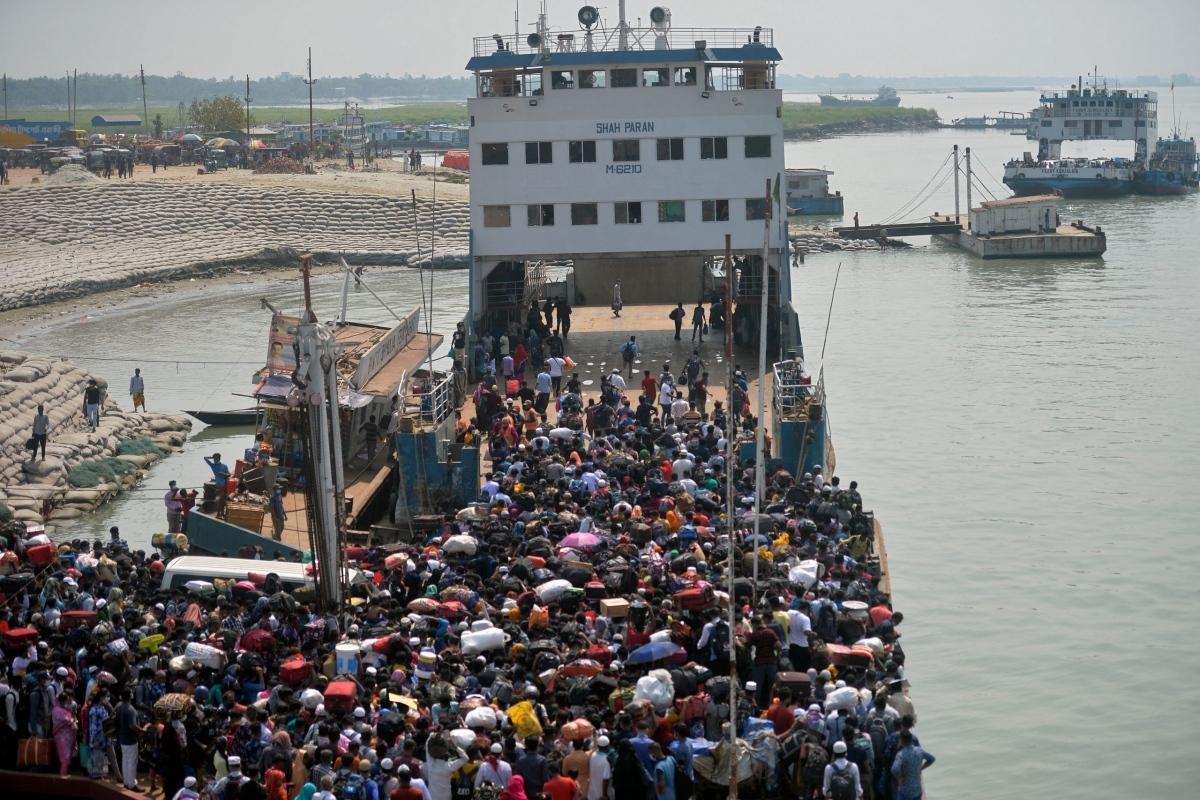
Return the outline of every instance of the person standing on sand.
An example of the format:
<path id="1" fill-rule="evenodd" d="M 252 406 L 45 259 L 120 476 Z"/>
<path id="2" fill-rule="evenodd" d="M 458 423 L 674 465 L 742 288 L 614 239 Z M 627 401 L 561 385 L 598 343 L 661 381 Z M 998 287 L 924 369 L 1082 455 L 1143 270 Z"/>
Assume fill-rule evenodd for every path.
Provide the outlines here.
<path id="1" fill-rule="evenodd" d="M 146 412 L 144 393 L 144 381 L 140 374 L 140 368 L 135 368 L 135 375 L 131 377 L 129 392 L 133 401 L 133 409 L 135 413 L 140 405 L 143 412 Z"/>
<path id="2" fill-rule="evenodd" d="M 681 340 L 681 329 L 683 321 L 687 315 L 683 307 L 683 303 L 679 301 L 677 308 L 670 311 L 669 318 L 674 322 L 675 332 L 674 340 Z"/>
<path id="3" fill-rule="evenodd" d="M 157 172 L 158 160 L 158 154 L 154 152 L 151 156 L 151 160 L 152 172 L 155 173 Z"/>
<path id="4" fill-rule="evenodd" d="M 697 306 L 693 309 L 692 320 L 692 341 L 696 340 L 697 335 L 699 335 L 699 341 L 703 344 L 703 336 L 706 323 L 706 313 L 702 301 L 698 301 Z"/>
<path id="5" fill-rule="evenodd" d="M 614 284 L 613 291 L 612 309 L 613 311 L 614 317 L 620 317 L 620 312 L 623 306 L 621 295 L 621 284 L 619 280 Z"/>
<path id="6" fill-rule="evenodd" d="M 44 412 L 44 407 L 39 405 L 33 421 L 31 444 L 31 460 L 36 459 L 39 444 L 42 452 L 42 461 L 46 456 L 46 446 L 48 433 L 48 429 L 50 421 L 48 416 Z"/>

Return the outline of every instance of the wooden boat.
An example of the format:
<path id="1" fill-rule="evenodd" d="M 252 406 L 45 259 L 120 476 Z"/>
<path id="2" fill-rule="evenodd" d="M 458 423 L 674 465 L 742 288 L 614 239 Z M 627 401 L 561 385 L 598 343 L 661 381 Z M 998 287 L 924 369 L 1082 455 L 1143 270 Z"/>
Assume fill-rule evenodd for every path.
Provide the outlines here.
<path id="1" fill-rule="evenodd" d="M 257 410 L 253 408 L 236 410 L 216 411 L 186 410 L 183 412 L 207 424 L 215 426 L 246 426 L 255 424 L 257 416 Z"/>

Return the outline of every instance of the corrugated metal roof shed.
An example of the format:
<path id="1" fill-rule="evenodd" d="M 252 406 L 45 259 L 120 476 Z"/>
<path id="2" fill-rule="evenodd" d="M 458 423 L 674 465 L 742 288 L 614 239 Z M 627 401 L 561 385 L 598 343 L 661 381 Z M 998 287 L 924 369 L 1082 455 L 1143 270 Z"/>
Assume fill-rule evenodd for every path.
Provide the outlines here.
<path id="1" fill-rule="evenodd" d="M 127 126 L 142 126 L 142 119 L 136 115 L 98 115 L 93 117 L 91 122 L 93 127 L 114 126 L 122 127 Z"/>

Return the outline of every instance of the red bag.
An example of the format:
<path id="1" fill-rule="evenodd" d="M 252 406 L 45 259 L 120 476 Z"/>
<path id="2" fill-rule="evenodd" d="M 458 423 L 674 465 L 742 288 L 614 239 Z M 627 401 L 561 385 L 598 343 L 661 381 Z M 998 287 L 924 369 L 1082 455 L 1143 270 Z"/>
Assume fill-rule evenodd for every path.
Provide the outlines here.
<path id="1" fill-rule="evenodd" d="M 289 686 L 297 686 L 311 675 L 311 667 L 308 662 L 301 659 L 283 663 L 280 667 L 280 676 L 282 681 Z"/>
<path id="2" fill-rule="evenodd" d="M 534 569 L 541 569 L 545 568 L 546 564 L 546 559 L 541 557 L 535 556 L 527 556 L 527 557 L 533 566 Z"/>
<path id="3" fill-rule="evenodd" d="M 608 666 L 611 662 L 613 658 L 613 654 L 609 647 L 602 644 L 593 644 L 588 647 L 587 657 L 604 666 Z"/>
<path id="4" fill-rule="evenodd" d="M 265 586 L 267 575 L 263 573 L 250 572 L 247 576 L 251 583 L 260 589 Z"/>
<path id="5" fill-rule="evenodd" d="M 701 693 L 684 699 L 677 702 L 680 714 L 680 719 L 685 723 L 689 723 L 695 719 L 705 719 L 707 714 L 707 708 L 710 702 L 710 697 L 706 694 Z"/>
<path id="6" fill-rule="evenodd" d="M 351 712 L 358 700 L 358 685 L 351 681 L 334 681 L 329 684 L 324 694 L 324 704 L 327 712 L 331 714 L 347 714 Z"/>
<path id="7" fill-rule="evenodd" d="M 44 565 L 53 563 L 57 557 L 57 548 L 52 544 L 43 544 L 28 548 L 26 555 L 29 561 L 35 564 Z"/>
<path id="8" fill-rule="evenodd" d="M 844 645 L 826 643 L 826 649 L 831 663 L 838 667 L 844 667 L 849 665 L 850 657 L 850 648 Z"/>
<path id="9" fill-rule="evenodd" d="M 345 550 L 345 556 L 348 561 L 362 562 L 366 554 L 366 548 L 359 546 L 348 546 Z"/>
<path id="10" fill-rule="evenodd" d="M 869 647 L 856 645 L 851 647 L 850 653 L 848 657 L 848 665 L 852 667 L 861 669 L 870 668 L 874 662 L 874 653 Z"/>
<path id="11" fill-rule="evenodd" d="M 674 603 L 676 607 L 693 612 L 709 610 L 716 607 L 717 603 L 713 589 L 709 584 L 698 588 L 689 589 L 678 592 L 674 595 Z"/>
<path id="12" fill-rule="evenodd" d="M 380 638 L 372 644 L 372 651 L 378 654 L 387 655 L 391 653 L 392 648 L 392 644 L 398 634 L 394 634 Z"/>
<path id="13" fill-rule="evenodd" d="M 54 743 L 53 739 L 28 738 L 19 741 L 17 760 L 17 766 L 22 768 L 37 767 L 49 767 L 51 760 L 51 755 Z"/>
<path id="14" fill-rule="evenodd" d="M 3 633 L 2 642 L 4 648 L 13 650 L 22 649 L 36 643 L 39 639 L 39 635 L 37 630 L 32 628 L 17 628 Z"/>
<path id="15" fill-rule="evenodd" d="M 457 620 L 466 615 L 466 609 L 463 604 L 457 601 L 448 601 L 438 605 L 438 613 L 442 616 L 449 620 Z"/>
<path id="16" fill-rule="evenodd" d="M 60 623 L 60 630 L 65 631 L 81 626 L 92 627 L 98 623 L 98 613 L 94 611 L 68 611 L 62 613 Z"/>
<path id="17" fill-rule="evenodd" d="M 274 637 L 270 632 L 260 629 L 255 629 L 245 633 L 241 640 L 241 648 L 247 651 L 254 652 L 274 652 L 276 648 L 276 641 Z"/>

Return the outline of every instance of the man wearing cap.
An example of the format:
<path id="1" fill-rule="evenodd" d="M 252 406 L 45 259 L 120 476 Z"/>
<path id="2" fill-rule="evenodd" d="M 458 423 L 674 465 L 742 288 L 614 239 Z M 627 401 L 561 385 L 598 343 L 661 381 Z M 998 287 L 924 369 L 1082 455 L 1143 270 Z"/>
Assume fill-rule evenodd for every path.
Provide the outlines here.
<path id="1" fill-rule="evenodd" d="M 245 779 L 241 771 L 241 758 L 237 756 L 230 756 L 227 760 L 229 772 L 226 776 L 218 780 L 212 787 L 210 791 L 212 796 L 215 800 L 234 800 L 237 796 L 237 790 Z"/>
<path id="2" fill-rule="evenodd" d="M 195 789 L 197 782 L 196 778 L 190 776 L 185 778 L 183 786 L 170 800 L 198 800 L 199 794 Z"/>
<path id="3" fill-rule="evenodd" d="M 503 749 L 501 743 L 493 743 L 490 748 L 490 752 L 484 757 L 483 762 L 476 773 L 474 783 L 477 788 L 484 783 L 489 782 L 500 787 L 506 787 L 513 774 L 511 766 L 502 759 Z"/>
<path id="4" fill-rule="evenodd" d="M 454 773 L 468 763 L 470 759 L 465 751 L 455 743 L 454 748 L 457 753 L 457 757 L 451 759 L 437 757 L 428 750 L 429 741 L 427 739 L 423 771 L 432 800 L 452 800 L 452 777 Z"/>
<path id="5" fill-rule="evenodd" d="M 589 765 L 586 800 L 607 800 L 612 776 L 611 764 L 609 760 L 609 750 L 611 742 L 608 736 L 601 734 L 596 741 L 597 749 L 589 756 Z"/>
<path id="6" fill-rule="evenodd" d="M 391 793 L 390 800 L 424 800 L 424 796 L 420 789 L 412 785 L 412 773 L 408 766 L 402 765 L 397 769 L 398 787 Z"/>
<path id="7" fill-rule="evenodd" d="M 825 767 L 823 782 L 823 795 L 827 798 L 839 800 L 851 797 L 856 798 L 862 798 L 862 789 L 858 767 L 847 759 L 848 748 L 845 742 L 838 740 L 833 747 L 834 760 Z M 853 794 L 849 793 L 853 786 Z"/>

